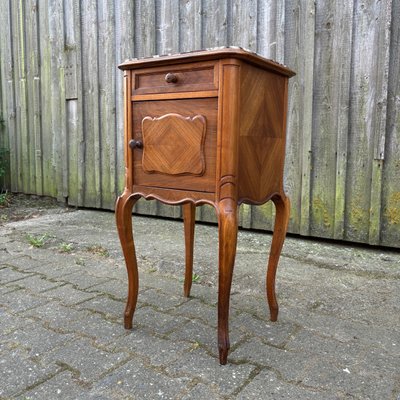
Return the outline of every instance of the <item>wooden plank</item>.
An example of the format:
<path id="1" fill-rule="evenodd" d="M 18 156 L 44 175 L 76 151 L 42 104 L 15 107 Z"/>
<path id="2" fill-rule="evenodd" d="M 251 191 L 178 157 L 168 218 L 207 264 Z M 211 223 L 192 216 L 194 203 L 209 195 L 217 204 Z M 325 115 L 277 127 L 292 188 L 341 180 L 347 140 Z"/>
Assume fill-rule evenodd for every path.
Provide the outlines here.
<path id="1" fill-rule="evenodd" d="M 388 81 L 389 63 L 390 28 L 391 16 L 391 10 L 392 0 L 387 0 L 375 13 L 375 20 L 379 20 L 376 45 L 374 52 L 378 59 L 378 63 L 376 68 L 375 81 L 376 88 L 375 99 L 375 112 L 373 125 L 374 135 L 372 172 L 371 189 L 369 233 L 368 240 L 369 244 L 377 245 L 380 244 L 380 240 L 382 209 L 382 175 L 385 156 L 386 124 L 387 114 Z"/>
<path id="2" fill-rule="evenodd" d="M 115 52 L 117 65 L 126 60 L 134 57 L 134 53 L 135 11 L 135 2 L 127 0 L 115 0 L 115 39 L 116 45 Z M 125 169 L 124 168 L 124 112 L 123 101 L 124 97 L 123 92 L 123 75 L 122 71 L 117 70 L 116 77 L 116 162 L 116 168 L 115 185 L 117 194 L 122 193 L 124 186 Z"/>
<path id="3" fill-rule="evenodd" d="M 310 221 L 310 234 L 319 237 L 333 237 L 335 232 L 335 225 L 338 232 L 340 222 L 344 220 L 340 213 L 344 211 L 337 202 L 343 200 L 345 191 L 343 186 L 345 177 L 345 166 L 339 161 L 340 174 L 344 174 L 343 178 L 335 185 L 337 175 L 336 170 L 339 156 L 341 161 L 346 152 L 349 99 L 349 90 L 351 51 L 351 25 L 353 8 L 351 2 L 341 0 L 334 2 L 327 0 L 321 2 L 316 11 L 314 76 L 313 133 L 313 153 L 311 183 L 312 191 Z M 341 151 L 341 155 L 337 154 L 338 146 Z M 335 219 L 337 215 L 339 219 L 337 225 Z"/>
<path id="4" fill-rule="evenodd" d="M 135 50 L 135 57 L 148 57 L 156 54 L 157 49 L 156 30 L 156 9 L 154 0 L 143 0 L 135 3 L 135 44 L 134 42 Z M 156 201 L 148 201 L 141 199 L 134 205 L 134 212 L 149 215 L 157 215 L 157 206 Z"/>
<path id="5" fill-rule="evenodd" d="M 380 218 L 380 180 L 379 163 L 374 161 L 384 158 L 378 142 L 382 142 L 382 133 L 380 126 L 382 119 L 387 112 L 383 104 L 386 100 L 386 87 L 385 80 L 387 60 L 386 49 L 382 46 L 387 40 L 387 7 L 391 1 L 377 2 L 371 0 L 365 3 L 357 3 L 354 10 L 353 57 L 353 64 L 351 94 L 350 127 L 347 188 L 346 192 L 345 231 L 345 236 L 347 240 L 376 243 L 379 239 L 373 231 L 379 232 L 379 227 L 375 225 Z"/>
<path id="6" fill-rule="evenodd" d="M 64 33 L 63 18 L 64 16 L 62 4 L 54 2 L 49 2 L 48 8 L 49 28 L 49 38 L 51 49 L 50 69 L 51 105 L 51 116 L 52 128 L 51 132 L 44 132 L 48 137 L 43 139 L 53 141 L 53 161 L 55 170 L 56 184 L 56 196 L 59 201 L 64 201 L 68 196 L 68 179 L 67 144 L 66 121 L 65 89 L 64 76 L 64 67 L 65 63 L 64 58 Z"/>
<path id="7" fill-rule="evenodd" d="M 286 31 L 285 62 L 298 74 L 289 80 L 289 96 L 287 138 L 287 149 L 285 171 L 285 187 L 291 200 L 291 215 L 289 225 L 289 232 L 309 235 L 310 183 L 311 160 L 312 150 L 311 146 L 313 90 L 314 29 L 315 21 L 315 5 L 313 1 L 290 0 L 286 2 L 285 12 L 286 16 Z"/>
<path id="8" fill-rule="evenodd" d="M 257 0 L 248 0 L 244 2 L 240 0 L 234 0 L 232 3 L 232 45 L 238 46 L 255 51 L 257 50 Z"/>
<path id="9" fill-rule="evenodd" d="M 257 1 L 253 0 L 244 2 L 239 0 L 232 1 L 231 38 L 231 43 L 237 46 L 256 51 L 257 47 L 257 30 L 258 26 L 257 21 Z M 252 223 L 252 218 L 253 208 L 247 204 L 242 204 L 239 209 L 239 224 L 245 228 L 250 228 Z M 260 223 L 265 223 L 265 220 Z"/>
<path id="10" fill-rule="evenodd" d="M 181 1 L 180 4 L 179 14 L 180 18 L 179 31 L 179 50 L 182 52 L 193 51 L 202 49 L 202 4 L 201 0 L 193 0 L 189 1 Z"/>
<path id="11" fill-rule="evenodd" d="M 348 153 L 348 144 L 350 97 L 350 88 L 352 55 L 353 11 L 353 3 L 346 0 L 337 0 L 337 4 L 336 9 L 341 9 L 340 18 L 339 15 L 335 15 L 335 24 L 334 37 L 332 45 L 335 50 L 332 59 L 332 64 L 337 66 L 338 72 L 333 83 L 335 86 L 335 104 L 337 104 L 334 110 L 335 115 L 336 143 L 336 176 L 335 185 L 334 228 L 333 237 L 337 239 L 344 239 L 344 228 L 346 189 L 347 163 Z"/>
<path id="12" fill-rule="evenodd" d="M 99 117 L 99 70 L 97 2 L 86 0 L 81 2 L 81 39 L 83 51 L 82 52 L 82 66 L 83 104 L 84 115 L 83 115 L 85 139 L 85 188 L 84 205 L 87 206 L 100 208 L 102 196 L 101 177 L 102 168 Z"/>
<path id="13" fill-rule="evenodd" d="M 11 11 L 9 7 L 9 2 L 0 2 L 0 36 L 2 39 L 0 42 L 0 56 L 2 61 L 0 65 L 2 81 L 1 86 L 2 99 L 1 103 L 1 115 L 4 121 L 4 137 L 3 142 L 4 148 L 9 149 L 8 157 L 10 170 L 5 182 L 6 188 L 13 190 L 16 183 L 16 179 L 13 173 L 15 166 L 15 157 L 11 157 L 15 150 L 15 116 L 16 112 L 15 107 L 15 97 L 13 77 L 13 69 L 12 36 Z"/>
<path id="14" fill-rule="evenodd" d="M 41 142 L 41 149 L 36 152 L 36 157 L 41 158 L 42 170 L 42 180 L 43 194 L 49 196 L 56 197 L 57 193 L 57 184 L 53 159 L 52 114 L 51 109 L 52 105 L 51 66 L 51 48 L 49 32 L 49 16 L 48 11 L 49 7 L 48 0 L 38 1 L 38 10 L 40 41 L 39 52 L 40 62 L 40 99 L 41 109 L 47 111 L 42 113 L 41 118 L 41 129 L 42 133 Z"/>
<path id="15" fill-rule="evenodd" d="M 116 175 L 116 151 L 115 128 L 116 124 L 115 103 L 115 96 L 116 62 L 114 50 L 115 43 L 114 16 L 114 0 L 102 0 L 97 2 L 98 6 L 98 38 L 101 48 L 101 52 L 99 55 L 99 89 L 100 137 L 101 145 L 100 149 L 101 153 L 101 172 L 102 208 L 113 209 L 116 197 L 115 185 Z"/>
<path id="16" fill-rule="evenodd" d="M 40 76 L 39 57 L 37 56 L 39 52 L 39 45 L 40 39 L 38 29 L 38 0 L 28 0 L 26 3 L 26 26 L 25 30 L 26 38 L 27 68 L 27 73 L 28 103 L 31 107 L 28 107 L 29 135 L 29 168 L 30 192 L 40 195 L 43 195 L 41 148 L 41 127 L 40 80 Z"/>
<path id="17" fill-rule="evenodd" d="M 203 49 L 224 46 L 228 46 L 228 8 L 229 0 L 228 2 L 217 0 L 203 0 L 202 5 L 202 45 Z"/>
<path id="18" fill-rule="evenodd" d="M 392 6 L 391 29 L 388 86 L 387 118 L 386 131 L 385 156 L 383 174 L 382 203 L 382 218 L 380 244 L 400 248 L 400 165 L 399 160 L 400 146 L 400 53 L 398 50 L 400 47 L 400 2 L 393 1 Z"/>
<path id="19" fill-rule="evenodd" d="M 84 164 L 85 148 L 83 122 L 83 99 L 82 86 L 81 63 L 81 28 L 80 24 L 81 18 L 79 0 L 64 0 L 64 7 L 65 53 L 65 71 L 64 69 L 66 91 L 65 95 L 66 105 L 66 125 L 68 141 L 67 145 L 68 149 L 68 205 L 83 206 L 85 185 L 84 181 L 85 173 L 85 162 Z"/>

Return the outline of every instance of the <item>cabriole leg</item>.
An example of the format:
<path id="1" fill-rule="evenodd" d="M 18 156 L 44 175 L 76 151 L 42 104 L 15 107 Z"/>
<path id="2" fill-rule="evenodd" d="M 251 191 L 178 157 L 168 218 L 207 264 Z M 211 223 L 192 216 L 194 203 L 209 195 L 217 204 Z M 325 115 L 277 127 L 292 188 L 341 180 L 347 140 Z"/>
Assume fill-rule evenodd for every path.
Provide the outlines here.
<path id="1" fill-rule="evenodd" d="M 183 205 L 184 230 L 185 240 L 185 268 L 184 291 L 184 296 L 189 298 L 192 283 L 193 275 L 193 259 L 194 241 L 195 219 L 195 205 L 192 203 L 187 203 Z"/>
<path id="2" fill-rule="evenodd" d="M 230 346 L 229 337 L 229 306 L 231 285 L 236 252 L 238 225 L 237 204 L 230 200 L 222 200 L 218 205 L 219 246 L 219 281 L 218 304 L 218 343 L 220 364 L 225 365 L 227 361 L 227 357 Z"/>
<path id="3" fill-rule="evenodd" d="M 279 307 L 276 299 L 275 288 L 275 280 L 277 267 L 284 241 L 286 235 L 290 211 L 290 203 L 289 198 L 284 195 L 275 195 L 272 199 L 276 208 L 276 213 L 273 236 L 269 258 L 268 264 L 266 284 L 267 297 L 270 311 L 270 317 L 271 321 L 276 321 L 278 316 Z"/>
<path id="4" fill-rule="evenodd" d="M 126 329 L 132 329 L 132 320 L 137 301 L 139 280 L 138 279 L 138 273 L 137 262 L 133 238 L 132 225 L 132 209 L 138 198 L 133 196 L 129 193 L 125 193 L 117 199 L 115 210 L 118 233 L 122 248 L 125 260 L 128 276 L 128 295 L 127 302 L 124 314 L 124 325 Z"/>

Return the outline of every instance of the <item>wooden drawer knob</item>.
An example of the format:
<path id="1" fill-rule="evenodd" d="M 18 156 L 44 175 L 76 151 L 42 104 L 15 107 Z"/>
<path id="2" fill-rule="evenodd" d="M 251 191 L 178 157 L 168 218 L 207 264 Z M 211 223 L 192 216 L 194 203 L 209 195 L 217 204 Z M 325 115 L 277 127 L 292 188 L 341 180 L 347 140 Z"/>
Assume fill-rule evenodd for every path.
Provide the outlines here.
<path id="1" fill-rule="evenodd" d="M 139 149 L 143 148 L 143 145 L 142 141 L 132 140 L 134 139 L 130 140 L 128 144 L 129 146 L 132 150 L 136 148 L 140 148 Z"/>
<path id="2" fill-rule="evenodd" d="M 177 75 L 176 75 L 173 73 L 167 73 L 165 76 L 165 81 L 168 83 L 177 83 L 178 79 Z"/>

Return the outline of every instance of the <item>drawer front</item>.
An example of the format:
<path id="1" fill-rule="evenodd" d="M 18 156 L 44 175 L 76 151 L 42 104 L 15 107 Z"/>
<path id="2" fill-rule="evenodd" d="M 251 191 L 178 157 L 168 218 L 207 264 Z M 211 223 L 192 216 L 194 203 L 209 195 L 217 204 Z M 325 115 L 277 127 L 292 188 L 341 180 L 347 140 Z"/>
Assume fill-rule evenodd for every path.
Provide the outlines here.
<path id="1" fill-rule="evenodd" d="M 215 192 L 216 137 L 217 133 L 217 98 L 207 98 L 205 99 L 167 100 L 157 101 L 141 101 L 133 102 L 133 139 L 142 142 L 144 146 L 133 149 L 134 184 L 137 185 L 176 189 L 210 192 Z"/>
<path id="2" fill-rule="evenodd" d="M 218 76 L 217 63 L 194 63 L 182 65 L 174 65 L 166 67 L 143 69 L 134 71 L 133 82 L 132 95 L 165 93 L 195 91 L 206 91 L 218 89 Z"/>

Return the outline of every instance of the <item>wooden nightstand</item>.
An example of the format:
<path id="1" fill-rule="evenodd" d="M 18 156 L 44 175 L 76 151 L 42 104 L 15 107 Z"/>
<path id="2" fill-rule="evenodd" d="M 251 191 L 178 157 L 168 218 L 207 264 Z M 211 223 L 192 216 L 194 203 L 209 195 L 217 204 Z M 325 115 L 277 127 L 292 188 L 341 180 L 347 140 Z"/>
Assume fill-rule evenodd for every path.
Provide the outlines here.
<path id="1" fill-rule="evenodd" d="M 236 249 L 238 226 L 238 204 L 261 204 L 271 199 L 276 207 L 276 219 L 267 272 L 267 295 L 272 321 L 277 319 L 278 307 L 275 295 L 275 278 L 277 265 L 286 233 L 289 216 L 289 200 L 283 192 L 283 176 L 288 80 L 294 73 L 281 65 L 240 49 L 227 48 L 221 50 L 197 52 L 124 62 L 118 67 L 124 70 L 125 92 L 125 153 L 126 188 L 116 202 L 116 221 L 128 273 L 129 289 L 124 322 L 127 329 L 131 328 L 138 294 L 138 272 L 132 230 L 132 207 L 138 198 L 155 199 L 167 204 L 183 204 L 186 257 L 184 295 L 189 297 L 192 279 L 194 225 L 196 205 L 209 204 L 215 207 L 218 218 L 219 240 L 218 340 L 220 363 L 225 365 L 229 348 L 228 320 L 230 292 Z"/>

